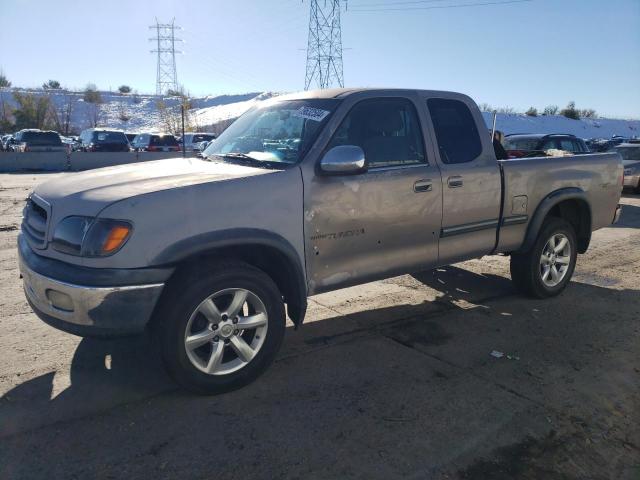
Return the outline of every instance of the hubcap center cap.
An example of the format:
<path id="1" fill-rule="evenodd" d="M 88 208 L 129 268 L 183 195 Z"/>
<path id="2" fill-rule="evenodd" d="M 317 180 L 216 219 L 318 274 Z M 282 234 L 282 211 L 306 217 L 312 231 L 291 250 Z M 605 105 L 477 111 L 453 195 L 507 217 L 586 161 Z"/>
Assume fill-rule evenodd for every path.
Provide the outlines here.
<path id="1" fill-rule="evenodd" d="M 224 338 L 229 337 L 233 334 L 234 328 L 232 325 L 226 324 L 228 325 L 223 325 L 220 330 L 220 332 L 221 336 L 226 337 Z"/>

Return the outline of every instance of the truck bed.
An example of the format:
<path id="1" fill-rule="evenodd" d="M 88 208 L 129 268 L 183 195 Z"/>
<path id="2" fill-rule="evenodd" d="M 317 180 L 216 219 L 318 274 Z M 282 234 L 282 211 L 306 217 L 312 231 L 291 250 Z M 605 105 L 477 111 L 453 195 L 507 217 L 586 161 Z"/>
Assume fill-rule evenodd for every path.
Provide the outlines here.
<path id="1" fill-rule="evenodd" d="M 507 225 L 503 223 L 496 252 L 512 252 L 522 245 L 528 227 L 536 208 L 549 193 L 565 188 L 578 188 L 587 193 L 592 209 L 592 231 L 611 224 L 622 186 L 622 169 L 621 158 L 618 153 L 600 153 L 559 157 L 532 157 L 498 161 L 503 175 L 503 218 L 507 217 L 522 216 L 523 222 Z"/>

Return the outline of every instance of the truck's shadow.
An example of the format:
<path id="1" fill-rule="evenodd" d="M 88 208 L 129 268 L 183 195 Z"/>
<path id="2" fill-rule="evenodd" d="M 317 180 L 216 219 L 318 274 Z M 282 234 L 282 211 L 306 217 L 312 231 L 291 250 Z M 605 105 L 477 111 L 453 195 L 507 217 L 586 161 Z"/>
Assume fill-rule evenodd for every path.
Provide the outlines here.
<path id="1" fill-rule="evenodd" d="M 0 463 L 28 476 L 30 468 L 21 449 L 25 442 L 38 442 L 32 436 L 21 434 L 44 426 L 110 411 L 119 406 L 134 404 L 133 408 L 126 408 L 126 422 L 144 422 L 144 408 L 136 408 L 137 403 L 171 392 L 171 416 L 184 416 L 187 421 L 194 406 L 229 402 L 222 398 L 198 398 L 179 391 L 166 376 L 147 338 L 143 336 L 114 340 L 82 339 L 71 363 L 70 385 L 64 385 L 59 393 L 53 372 L 20 384 L 0 399 L 0 442 L 5 443 L 4 453 L 0 452 Z M 313 339 L 327 337 L 326 326 L 333 321 L 331 332 L 344 330 L 346 336 L 356 323 L 363 328 L 384 330 L 386 324 L 406 322 L 406 331 L 394 334 L 393 340 L 412 346 L 406 335 L 425 336 L 426 329 L 433 327 L 438 335 L 433 344 L 452 342 L 474 343 L 473 333 L 469 333 L 470 338 L 451 338 L 447 324 L 448 314 L 425 318 L 428 312 L 433 313 L 433 304 L 397 305 L 335 317 L 306 324 L 300 332 L 288 332 L 289 341 L 302 334 L 306 340 L 297 344 L 312 348 Z M 457 301 L 478 302 L 491 298 L 515 295 L 510 280 L 494 275 L 481 275 L 456 267 L 448 267 L 415 275 L 417 280 L 440 293 L 439 302 L 445 301 L 448 308 L 455 310 Z M 575 318 L 590 317 L 589 306 L 579 299 L 597 297 L 606 298 L 615 296 L 615 305 L 637 304 L 638 292 L 633 290 L 615 291 L 600 287 L 574 282 L 563 296 L 547 304 L 548 316 L 564 315 L 570 303 Z M 258 388 L 250 387 L 232 394 L 235 400 L 244 403 L 257 396 L 267 396 L 271 415 L 284 425 L 282 431 L 296 431 L 300 418 L 289 414 L 290 405 L 289 392 L 285 390 L 271 390 L 264 376 Z M 272 369 L 286 369 L 292 383 L 304 389 L 306 384 L 297 376 L 304 375 L 307 383 L 316 376 L 312 371 L 301 372 L 295 367 L 296 357 L 272 365 Z M 599 337 L 595 322 L 571 322 L 580 338 Z M 325 415 L 327 424 L 333 421 L 332 411 L 308 405 L 315 415 Z M 75 428 L 87 435 L 110 435 L 110 431 L 90 432 L 86 428 L 92 428 L 90 422 Z M 40 461 L 59 462 L 57 458 L 47 458 L 47 450 L 39 452 Z M 418 409 L 441 408 L 420 403 L 412 407 Z M 215 417 L 201 421 L 226 422 L 224 418 Z M 343 367 L 316 364 L 318 369 Z M 383 395 L 371 387 L 367 395 Z M 283 356 L 292 353 L 285 342 Z M 537 334 L 529 333 L 532 342 L 538 342 Z M 371 401 L 385 403 L 382 397 Z M 115 422 L 125 422 L 124 418 L 117 417 Z M 380 369 L 377 364 L 370 369 Z"/>

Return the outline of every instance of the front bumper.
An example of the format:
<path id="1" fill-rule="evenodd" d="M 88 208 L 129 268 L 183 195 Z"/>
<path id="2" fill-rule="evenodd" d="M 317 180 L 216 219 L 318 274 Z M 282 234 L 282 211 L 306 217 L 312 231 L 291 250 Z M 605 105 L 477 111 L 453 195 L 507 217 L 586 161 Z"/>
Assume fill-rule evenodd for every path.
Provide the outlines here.
<path id="1" fill-rule="evenodd" d="M 134 334 L 143 331 L 150 318 L 164 286 L 164 281 L 136 285 L 94 286 L 56 279 L 35 270 L 33 265 L 43 261 L 43 257 L 37 256 L 28 246 L 23 238 L 19 238 L 19 265 L 26 297 L 33 310 L 42 320 L 56 328 L 81 336 L 110 336 Z M 152 278 L 161 278 L 155 272 Z M 71 271 L 77 267 L 69 265 Z"/>

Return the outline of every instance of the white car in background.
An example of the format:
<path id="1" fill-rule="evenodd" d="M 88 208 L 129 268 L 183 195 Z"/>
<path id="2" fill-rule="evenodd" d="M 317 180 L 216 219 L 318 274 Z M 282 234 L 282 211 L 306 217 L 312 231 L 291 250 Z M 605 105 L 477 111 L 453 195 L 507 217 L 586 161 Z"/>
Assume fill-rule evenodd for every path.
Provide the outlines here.
<path id="1" fill-rule="evenodd" d="M 634 190 L 634 193 L 640 194 L 640 142 L 634 143 L 622 143 L 613 149 L 613 150 L 619 153 L 623 159 L 624 173 L 624 188 L 630 188 Z"/>
<path id="2" fill-rule="evenodd" d="M 209 133 L 198 133 L 190 132 L 184 134 L 184 141 L 185 151 L 193 151 L 197 150 L 196 145 L 202 142 L 206 141 L 208 142 L 216 138 L 215 134 Z"/>

